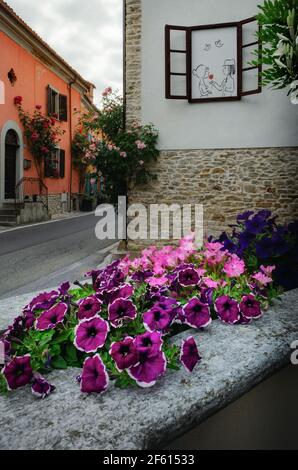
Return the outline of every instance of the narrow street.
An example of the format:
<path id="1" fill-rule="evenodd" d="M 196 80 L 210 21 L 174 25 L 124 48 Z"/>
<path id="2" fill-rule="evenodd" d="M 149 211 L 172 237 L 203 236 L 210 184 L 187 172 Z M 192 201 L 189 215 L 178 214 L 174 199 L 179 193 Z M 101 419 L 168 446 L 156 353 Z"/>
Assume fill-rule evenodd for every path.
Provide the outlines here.
<path id="1" fill-rule="evenodd" d="M 93 214 L 32 226 L 24 227 L 0 233 L 0 299 L 51 288 L 66 280 L 74 281 L 78 279 L 82 279 L 85 272 L 101 263 L 107 255 L 108 249 L 115 241 L 109 240 L 102 241 L 97 239 L 95 235 L 95 226 L 99 219 Z"/>

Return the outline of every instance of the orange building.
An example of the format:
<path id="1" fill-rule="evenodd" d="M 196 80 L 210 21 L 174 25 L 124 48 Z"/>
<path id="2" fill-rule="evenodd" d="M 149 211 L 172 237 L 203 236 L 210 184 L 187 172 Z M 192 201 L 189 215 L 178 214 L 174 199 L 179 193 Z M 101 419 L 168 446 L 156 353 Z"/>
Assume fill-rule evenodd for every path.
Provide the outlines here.
<path id="1" fill-rule="evenodd" d="M 51 214 L 72 210 L 79 206 L 75 203 L 79 190 L 79 180 L 77 172 L 72 166 L 71 149 L 72 140 L 78 121 L 78 112 L 86 110 L 96 109 L 93 103 L 93 95 L 94 85 L 87 81 L 71 67 L 18 16 L 6 3 L 0 0 L 0 212 L 0 225 L 6 213 L 13 219 L 16 199 L 22 209 L 27 205 L 27 215 L 22 211 L 23 217 L 19 221 L 27 222 L 44 218 L 45 205 Z M 33 157 L 24 138 L 22 126 L 14 100 L 17 95 L 23 98 L 22 105 L 25 110 L 33 113 L 36 106 L 40 104 L 42 112 L 49 114 L 57 113 L 57 120 L 64 133 L 53 157 L 57 170 L 52 174 L 44 167 L 42 178 L 38 177 Z M 42 204 L 42 211 L 37 207 Z"/>

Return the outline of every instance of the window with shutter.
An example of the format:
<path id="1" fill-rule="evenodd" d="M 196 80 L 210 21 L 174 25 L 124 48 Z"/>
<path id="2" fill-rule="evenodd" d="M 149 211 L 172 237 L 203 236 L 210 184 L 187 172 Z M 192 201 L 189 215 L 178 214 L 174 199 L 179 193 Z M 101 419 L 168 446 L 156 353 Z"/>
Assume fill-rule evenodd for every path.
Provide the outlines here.
<path id="1" fill-rule="evenodd" d="M 60 93 L 59 98 L 59 120 L 67 122 L 67 96 L 65 95 L 61 95 Z"/>
<path id="2" fill-rule="evenodd" d="M 166 82 L 166 99 L 187 99 L 188 95 L 187 86 L 187 60 L 188 56 L 187 51 L 188 47 L 187 46 L 189 40 L 188 33 L 189 28 L 171 25 L 166 25 L 165 30 L 165 50 L 166 60 L 165 64 Z"/>
<path id="3" fill-rule="evenodd" d="M 64 178 L 65 176 L 65 150 L 60 149 L 59 154 L 59 176 L 60 178 Z"/>
<path id="4" fill-rule="evenodd" d="M 239 100 L 244 96 L 261 92 L 261 66 L 251 66 L 251 60 L 255 58 L 252 54 L 258 45 L 259 54 L 263 53 L 261 43 L 255 38 L 258 29 L 256 16 L 243 21 L 191 27 L 166 25 L 165 30 L 165 63 L 166 99 L 184 99 L 192 103 L 212 101 Z"/>
<path id="5" fill-rule="evenodd" d="M 262 56 L 262 43 L 256 39 L 257 30 L 261 28 L 258 24 L 256 17 L 252 17 L 245 20 L 241 21 L 241 43 L 242 55 L 241 53 L 242 61 L 242 77 L 241 96 L 244 96 L 261 93 L 262 91 L 261 81 L 262 65 L 255 66 L 251 66 L 250 62 L 255 59 L 254 50 L 255 52 L 257 46 L 259 58 Z"/>

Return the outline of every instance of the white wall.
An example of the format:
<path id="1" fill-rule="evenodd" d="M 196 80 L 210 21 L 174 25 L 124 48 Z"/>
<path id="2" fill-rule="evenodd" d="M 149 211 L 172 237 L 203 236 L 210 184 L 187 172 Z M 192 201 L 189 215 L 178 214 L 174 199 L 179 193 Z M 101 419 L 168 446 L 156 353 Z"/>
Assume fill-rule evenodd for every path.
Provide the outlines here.
<path id="1" fill-rule="evenodd" d="M 291 105 L 285 91 L 274 91 L 265 88 L 261 94 L 244 97 L 241 101 L 234 101 L 190 104 L 185 100 L 165 100 L 165 91 L 164 28 L 166 24 L 189 26 L 204 24 L 238 21 L 255 15 L 260 0 L 142 0 L 143 16 L 142 60 L 142 122 L 153 122 L 160 131 L 159 149 L 244 148 L 298 146 L 298 106 Z"/>

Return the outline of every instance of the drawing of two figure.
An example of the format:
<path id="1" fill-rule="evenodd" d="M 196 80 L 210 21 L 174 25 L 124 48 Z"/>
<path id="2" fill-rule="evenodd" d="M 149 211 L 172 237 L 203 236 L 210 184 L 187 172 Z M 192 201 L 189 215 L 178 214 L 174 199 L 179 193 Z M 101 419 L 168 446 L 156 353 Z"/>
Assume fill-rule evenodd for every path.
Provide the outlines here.
<path id="1" fill-rule="evenodd" d="M 210 68 L 202 64 L 198 65 L 193 71 L 193 75 L 198 78 L 198 85 L 200 96 L 203 98 L 213 94 L 213 92 L 209 85 L 221 92 L 223 97 L 230 97 L 235 96 L 235 81 L 234 76 L 236 73 L 236 63 L 235 59 L 225 59 L 223 66 L 223 73 L 224 77 L 221 83 L 216 82 L 213 78 L 213 76 L 210 72 Z M 206 83 L 207 78 L 208 82 Z"/>

